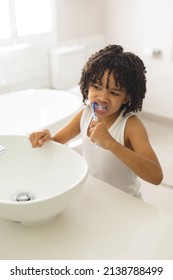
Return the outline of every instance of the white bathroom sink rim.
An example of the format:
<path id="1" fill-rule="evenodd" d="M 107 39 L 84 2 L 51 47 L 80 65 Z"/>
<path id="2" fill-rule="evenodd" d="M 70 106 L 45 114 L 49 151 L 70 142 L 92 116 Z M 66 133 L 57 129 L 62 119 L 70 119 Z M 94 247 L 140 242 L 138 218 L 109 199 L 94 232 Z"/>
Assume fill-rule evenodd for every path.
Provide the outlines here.
<path id="1" fill-rule="evenodd" d="M 35 198 L 28 201 L 16 201 L 12 199 L 10 200 L 4 199 L 0 199 L 0 202 L 3 206 L 3 204 L 8 205 L 13 205 L 17 207 L 20 205 L 23 206 L 41 203 L 44 202 L 51 200 L 57 197 L 59 197 L 70 191 L 74 188 L 78 186 L 84 179 L 85 181 L 88 175 L 88 167 L 86 162 L 82 156 L 67 146 L 58 142 L 50 141 L 53 145 L 56 145 L 70 151 L 70 153 L 74 153 L 78 158 L 80 158 L 83 163 L 85 167 L 85 171 L 78 180 L 69 187 L 63 191 L 59 192 L 58 191 L 56 195 L 52 195 L 45 197 L 39 198 Z M 12 134 L 10 135 L 6 134 L 8 135 L 3 134 L 5 135 L 0 135 L 0 139 L 7 137 L 8 138 L 15 138 L 26 139 L 29 144 L 30 145 L 31 145 L 29 142 L 29 136 L 20 135 Z M 42 147 L 40 148 L 35 148 L 38 149 L 42 149 Z"/>
<path id="2" fill-rule="evenodd" d="M 21 135 L 0 135 L 0 143 L 7 149 L 0 155 L 0 159 L 6 154 L 6 158 L 1 163 L 1 167 L 3 176 L 1 178 L 1 189 L 0 212 L 0 218 L 5 220 L 30 226 L 38 225 L 49 221 L 53 219 L 60 213 L 65 210 L 68 206 L 79 194 L 83 188 L 88 174 L 88 167 L 86 162 L 81 155 L 67 146 L 49 140 L 40 150 L 33 149 L 27 136 Z M 20 193 L 24 181 L 25 188 L 22 192 L 28 188 L 28 192 L 33 194 L 35 196 L 33 200 L 18 202 L 13 200 L 14 197 Z M 27 174 L 30 167 L 31 165 L 31 173 Z M 34 183 L 32 186 L 33 175 L 34 177 Z M 16 162 L 12 160 L 14 156 Z M 66 175 L 69 170 L 69 176 Z M 74 164 L 75 168 L 71 169 Z M 25 154 L 25 146 L 27 147 Z M 59 149 L 55 149 L 57 145 Z M 44 172 L 48 169 L 48 173 Z M 23 173 L 23 177 L 19 176 Z M 45 176 L 41 177 L 43 173 Z M 74 157 L 71 153 L 75 154 Z M 27 165 L 23 164 L 24 161 Z M 15 166 L 16 169 L 12 168 Z"/>

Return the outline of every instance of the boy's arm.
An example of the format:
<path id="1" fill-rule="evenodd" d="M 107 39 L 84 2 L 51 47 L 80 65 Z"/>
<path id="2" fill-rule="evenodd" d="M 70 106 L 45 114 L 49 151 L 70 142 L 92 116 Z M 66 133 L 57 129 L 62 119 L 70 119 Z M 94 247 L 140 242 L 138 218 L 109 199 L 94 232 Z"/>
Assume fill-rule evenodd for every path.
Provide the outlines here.
<path id="1" fill-rule="evenodd" d="M 156 155 L 153 149 L 150 144 L 146 130 L 144 126 L 138 117 L 130 117 L 127 122 L 125 132 L 125 147 L 115 141 L 110 146 L 110 150 L 117 156 L 135 173 L 141 178 L 153 184 L 160 184 L 163 178 L 162 170 Z"/>
<path id="2" fill-rule="evenodd" d="M 144 126 L 138 117 L 132 115 L 127 121 L 125 131 L 125 146 L 119 143 L 112 137 L 107 129 L 102 123 L 98 123 L 94 122 L 90 129 L 90 138 L 92 142 L 97 142 L 99 146 L 110 151 L 129 167 L 136 175 L 145 180 L 153 184 L 160 184 L 163 178 L 162 170 L 156 155 L 150 144 L 146 130 Z"/>
<path id="3" fill-rule="evenodd" d="M 61 129 L 52 137 L 51 136 L 51 140 L 58 142 L 63 144 L 66 143 L 72 139 L 80 133 L 80 121 L 83 111 L 83 109 L 77 113 L 65 126 Z"/>
<path id="4" fill-rule="evenodd" d="M 35 132 L 32 133 L 29 138 L 33 148 L 40 147 L 47 141 L 52 140 L 63 144 L 69 141 L 80 133 L 80 121 L 83 111 L 83 109 L 80 110 L 68 123 L 53 136 L 51 137 L 49 130 L 47 129 L 41 131 Z"/>

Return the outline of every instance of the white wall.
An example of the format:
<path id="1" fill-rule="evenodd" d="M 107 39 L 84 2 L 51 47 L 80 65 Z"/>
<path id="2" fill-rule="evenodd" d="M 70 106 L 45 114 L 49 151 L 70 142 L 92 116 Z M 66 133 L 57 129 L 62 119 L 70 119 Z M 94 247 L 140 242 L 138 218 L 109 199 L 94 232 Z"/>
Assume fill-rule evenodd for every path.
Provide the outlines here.
<path id="1" fill-rule="evenodd" d="M 173 112 L 172 108 L 173 100 L 173 12 L 173 0 L 55 0 L 56 6 L 55 5 L 56 22 L 55 26 L 56 34 L 56 46 L 58 45 L 77 42 L 87 44 L 88 55 L 105 44 L 103 35 L 106 35 L 106 43 L 113 43 L 122 44 L 125 49 L 135 52 L 143 59 L 148 71 L 147 75 L 148 83 L 146 98 L 144 102 L 144 111 L 173 119 Z M 50 47 L 45 44 L 40 47 L 28 50 L 15 51 L 4 53 L 0 51 L 0 93 L 15 90 L 33 87 L 37 88 L 46 87 L 50 87 L 50 74 L 49 53 Z M 157 58 L 148 56 L 143 53 L 146 48 L 161 49 L 162 55 Z"/>
<path id="2" fill-rule="evenodd" d="M 55 33 L 54 40 L 52 43 L 44 41 L 43 43 L 36 44 L 32 47 L 20 49 L 20 47 L 12 50 L 0 48 L 0 94 L 11 91 L 27 89 L 28 88 L 47 88 L 51 87 L 50 78 L 50 61 L 49 57 L 50 53 L 50 49 L 63 44 L 72 44 L 81 43 L 86 45 L 86 57 L 88 57 L 92 52 L 101 47 L 102 47 L 104 39 L 103 32 L 104 34 L 104 0 L 54 0 L 55 6 L 54 10 L 55 20 Z"/>
<path id="3" fill-rule="evenodd" d="M 173 118 L 173 38 L 173 0 L 105 0 L 105 8 L 106 18 L 105 25 L 107 42 L 112 43 L 122 44 L 125 49 L 132 51 L 139 55 L 143 60 L 147 68 L 147 74 L 148 84 L 146 98 L 144 102 L 144 111 L 169 118 Z M 147 56 L 144 52 L 145 48 L 158 49 L 162 50 L 162 54 L 159 58 Z"/>
<path id="4" fill-rule="evenodd" d="M 59 42 L 64 41 L 77 39 L 83 37 L 91 37 L 96 35 L 103 34 L 104 30 L 104 0 L 55 0 L 56 8 L 56 24 L 57 38 Z"/>

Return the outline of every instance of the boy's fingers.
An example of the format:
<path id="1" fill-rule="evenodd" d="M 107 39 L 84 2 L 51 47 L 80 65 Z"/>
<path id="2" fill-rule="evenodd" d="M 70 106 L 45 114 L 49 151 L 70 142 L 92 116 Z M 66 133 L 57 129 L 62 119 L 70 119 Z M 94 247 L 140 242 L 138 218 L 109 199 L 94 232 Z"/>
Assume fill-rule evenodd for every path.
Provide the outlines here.
<path id="1" fill-rule="evenodd" d="M 32 147 L 39 147 L 43 145 L 45 141 L 47 141 L 49 138 L 49 134 L 47 132 L 46 130 L 46 132 L 42 132 L 32 133 L 29 138 L 30 141 L 32 145 Z"/>

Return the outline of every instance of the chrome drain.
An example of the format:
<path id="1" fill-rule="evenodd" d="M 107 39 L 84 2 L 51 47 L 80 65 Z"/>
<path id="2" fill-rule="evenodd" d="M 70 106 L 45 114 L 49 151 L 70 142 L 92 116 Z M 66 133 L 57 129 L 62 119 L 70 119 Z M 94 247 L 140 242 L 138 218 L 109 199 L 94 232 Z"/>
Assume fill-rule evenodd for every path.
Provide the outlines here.
<path id="1" fill-rule="evenodd" d="M 26 202 L 34 199 L 34 198 L 33 194 L 26 192 L 22 192 L 18 193 L 18 194 L 14 196 L 13 200 L 17 201 L 18 202 Z"/>

